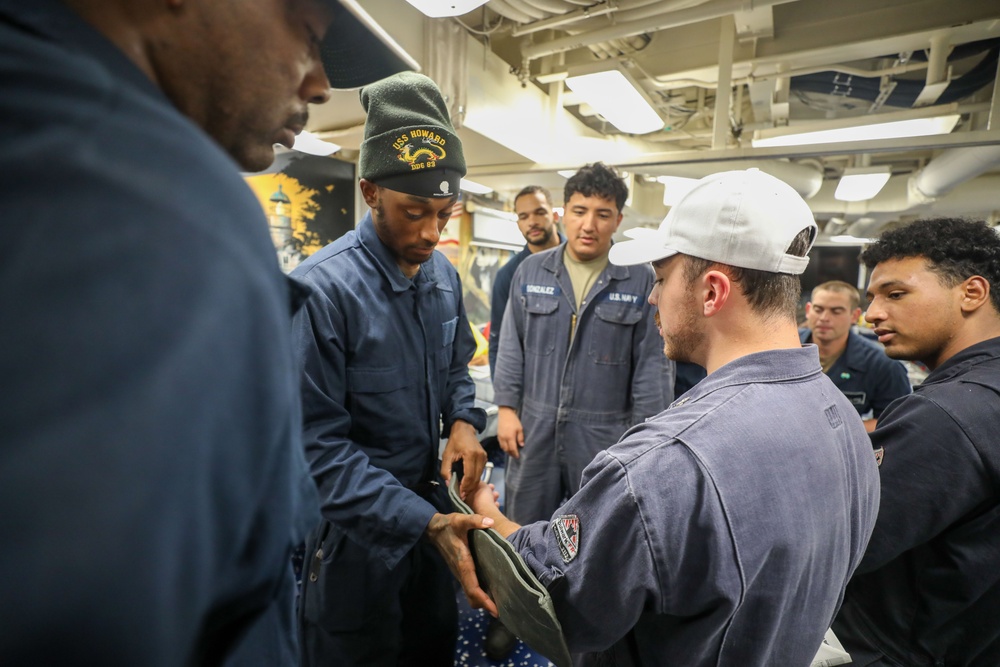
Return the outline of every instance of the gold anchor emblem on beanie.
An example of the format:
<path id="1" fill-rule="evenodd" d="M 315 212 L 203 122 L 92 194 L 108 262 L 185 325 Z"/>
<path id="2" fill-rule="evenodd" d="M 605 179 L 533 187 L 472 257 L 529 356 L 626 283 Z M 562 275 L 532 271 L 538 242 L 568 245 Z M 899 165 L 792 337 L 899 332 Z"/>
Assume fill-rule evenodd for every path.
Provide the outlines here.
<path id="1" fill-rule="evenodd" d="M 393 143 L 393 147 L 398 150 L 397 159 L 410 165 L 411 170 L 415 170 L 435 167 L 437 161 L 445 158 L 447 154 L 443 146 L 445 139 L 432 131 L 424 130 L 413 130 L 409 135 L 403 134 Z M 419 137 L 423 146 L 415 149 L 412 140 Z"/>

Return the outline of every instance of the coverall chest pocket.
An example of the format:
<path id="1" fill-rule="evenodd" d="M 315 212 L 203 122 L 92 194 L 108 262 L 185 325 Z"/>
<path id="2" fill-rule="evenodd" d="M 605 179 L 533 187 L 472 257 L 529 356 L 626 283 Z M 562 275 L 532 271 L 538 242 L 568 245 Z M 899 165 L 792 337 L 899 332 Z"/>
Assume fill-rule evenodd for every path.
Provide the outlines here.
<path id="1" fill-rule="evenodd" d="M 423 373 L 421 367 L 411 364 L 395 366 L 384 368 L 348 368 L 347 375 L 348 405 L 346 406 L 355 424 L 379 424 L 385 432 L 392 433 L 394 428 L 410 429 L 413 425 L 406 422 L 414 417 L 413 411 L 407 409 L 412 403 L 410 396 L 416 383 L 422 381 Z"/>
<path id="2" fill-rule="evenodd" d="M 442 369 L 447 368 L 450 364 L 452 359 L 454 343 L 456 336 L 459 319 L 457 316 L 452 319 L 442 323 L 442 345 L 438 353 L 438 359 L 437 368 Z"/>
<path id="3" fill-rule="evenodd" d="M 632 340 L 633 328 L 641 319 L 643 314 L 642 309 L 630 304 L 614 303 L 600 303 L 595 306 L 596 317 L 593 321 L 593 327 L 590 338 L 589 355 L 592 361 L 597 364 L 614 365 L 623 365 L 629 363 L 632 351 Z"/>
<path id="4" fill-rule="evenodd" d="M 529 295 L 525 296 L 525 307 L 526 313 L 524 326 L 525 330 L 524 339 L 524 344 L 526 352 L 542 356 L 551 354 L 555 348 L 557 313 L 559 306 L 557 297 Z"/>

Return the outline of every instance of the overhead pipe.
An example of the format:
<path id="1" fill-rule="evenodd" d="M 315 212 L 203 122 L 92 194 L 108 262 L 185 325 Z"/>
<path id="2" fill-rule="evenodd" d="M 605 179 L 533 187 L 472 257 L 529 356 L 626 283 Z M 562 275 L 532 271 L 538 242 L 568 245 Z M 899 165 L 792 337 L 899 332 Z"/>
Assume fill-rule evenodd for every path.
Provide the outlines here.
<path id="1" fill-rule="evenodd" d="M 780 160 L 756 160 L 745 162 L 710 161 L 695 163 L 672 165 L 659 165 L 654 169 L 642 168 L 658 175 L 700 178 L 717 172 L 748 167 L 755 167 L 789 185 L 805 199 L 810 199 L 818 192 L 823 183 L 823 170 L 818 161 L 806 160 L 795 162 Z"/>
<path id="2" fill-rule="evenodd" d="M 616 17 L 617 20 L 625 22 L 643 20 L 670 12 L 675 12 L 705 4 L 711 0 L 655 0 L 651 2 L 643 2 L 634 7 L 623 8 Z"/>
<path id="3" fill-rule="evenodd" d="M 620 10 L 617 6 L 604 6 L 600 7 L 576 9 L 567 13 L 549 18 L 531 22 L 514 28 L 511 32 L 512 37 L 520 37 L 544 30 L 558 28 L 565 29 L 566 26 L 578 21 L 614 13 Z M 492 0 L 490 8 L 498 0 Z"/>
<path id="4" fill-rule="evenodd" d="M 943 152 L 926 165 L 921 171 L 912 177 L 910 189 L 919 202 L 940 197 L 947 193 L 959 184 L 972 179 L 999 165 L 1000 165 L 1000 146 L 982 146 L 978 147 L 949 149 Z"/>
<path id="5" fill-rule="evenodd" d="M 522 49 L 522 57 L 525 68 L 530 61 L 549 55 L 612 40 L 719 18 L 738 12 L 789 3 L 797 0 L 721 0 L 721 1 L 657 15 L 641 20 L 630 21 L 584 33 L 555 39 L 542 44 L 528 45 Z"/>
<path id="6" fill-rule="evenodd" d="M 732 90 L 731 86 L 733 58 L 736 35 L 735 21 L 732 16 L 722 17 L 719 43 L 718 70 L 718 81 L 715 100 L 715 115 L 713 125 L 712 149 L 725 149 L 730 132 L 730 107 Z"/>
<path id="7" fill-rule="evenodd" d="M 505 0 L 509 5 L 521 13 L 526 14 L 534 19 L 543 19 L 548 17 L 546 13 L 532 6 L 525 0 Z"/>
<path id="8" fill-rule="evenodd" d="M 516 9 L 505 0 L 491 0 L 489 4 L 490 9 L 491 9 L 505 18 L 518 23 L 529 23 L 534 19 L 529 15 Z"/>
<path id="9" fill-rule="evenodd" d="M 573 6 L 565 3 L 561 0 L 523 0 L 529 5 L 541 11 L 554 15 L 563 15 L 573 10 Z"/>

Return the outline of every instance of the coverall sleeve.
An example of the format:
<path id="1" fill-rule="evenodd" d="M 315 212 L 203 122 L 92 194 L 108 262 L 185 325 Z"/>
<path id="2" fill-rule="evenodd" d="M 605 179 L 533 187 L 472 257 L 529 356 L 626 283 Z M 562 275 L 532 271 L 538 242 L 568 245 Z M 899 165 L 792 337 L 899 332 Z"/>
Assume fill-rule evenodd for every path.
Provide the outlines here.
<path id="1" fill-rule="evenodd" d="M 495 376 L 498 350 L 500 343 L 500 333 L 508 299 L 511 282 L 510 274 L 501 267 L 496 276 L 491 295 L 491 313 L 488 356 L 491 378 Z"/>
<path id="2" fill-rule="evenodd" d="M 431 504 L 399 483 L 392 474 L 371 464 L 367 455 L 350 439 L 351 417 L 347 407 L 346 359 L 344 315 L 322 290 L 317 289 L 295 316 L 293 334 L 303 366 L 301 385 L 303 408 L 303 437 L 306 457 L 319 492 L 322 515 L 328 521 L 336 524 L 358 543 L 367 545 L 391 568 L 407 553 L 421 536 L 436 510 Z"/>
<path id="3" fill-rule="evenodd" d="M 462 420 L 472 425 L 478 432 L 482 432 L 486 424 L 485 410 L 475 407 L 475 384 L 469 373 L 468 365 L 475 353 L 476 344 L 465 310 L 463 301 L 460 297 L 462 289 L 460 278 L 455 274 L 453 278 L 453 290 L 460 298 L 456 299 L 458 306 L 458 323 L 449 370 L 448 381 L 442 406 L 443 436 L 446 437 L 455 421 Z"/>
<path id="4" fill-rule="evenodd" d="M 674 388 L 676 369 L 674 362 L 667 358 L 663 349 L 663 341 L 656 329 L 654 314 L 655 310 L 647 302 L 643 306 L 643 318 L 638 325 L 633 328 L 632 355 L 633 378 L 632 383 L 633 409 L 633 424 L 640 423 L 666 409 L 674 399 Z M 650 272 L 646 295 L 651 290 L 653 276 L 650 267 L 641 267 Z"/>
<path id="5" fill-rule="evenodd" d="M 675 447 L 650 471 L 629 470 L 616 456 L 602 451 L 585 470 L 580 491 L 557 510 L 551 521 L 525 525 L 509 537 L 511 542 L 550 592 L 571 653 L 606 651 L 634 628 L 643 612 L 688 616 L 704 613 L 724 597 L 721 587 L 740 585 L 728 529 L 713 486 L 683 447 Z M 577 553 L 567 560 L 563 524 L 576 519 Z"/>
<path id="6" fill-rule="evenodd" d="M 993 493 L 991 483 L 977 451 L 957 422 L 935 402 L 918 393 L 888 413 L 871 435 L 873 447 L 885 449 L 880 469 L 881 501 L 875 527 L 864 557 L 856 572 L 863 573 L 877 569 L 906 551 L 929 540 L 972 511 Z"/>
<path id="7" fill-rule="evenodd" d="M 509 295 L 503 319 L 496 373 L 493 379 L 494 389 L 494 403 L 499 406 L 503 406 L 519 409 L 523 391 L 524 357 L 523 343 L 524 337 L 524 309 L 520 295 L 524 264 L 517 269 L 511 283 Z"/>

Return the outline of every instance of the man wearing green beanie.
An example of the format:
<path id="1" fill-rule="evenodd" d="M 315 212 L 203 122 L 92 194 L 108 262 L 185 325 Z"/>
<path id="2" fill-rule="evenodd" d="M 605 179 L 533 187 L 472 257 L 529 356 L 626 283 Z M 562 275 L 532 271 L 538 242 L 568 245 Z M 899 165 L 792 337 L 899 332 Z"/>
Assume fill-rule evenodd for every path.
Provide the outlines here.
<path id="1" fill-rule="evenodd" d="M 463 306 L 461 283 L 455 268 L 435 247 L 458 199 L 459 182 L 466 170 L 462 149 L 438 87 L 426 76 L 406 72 L 361 89 L 361 101 L 368 114 L 359 162 L 360 189 L 370 211 L 354 230 L 304 261 L 291 275 L 313 290 L 305 307 L 296 315 L 294 333 L 304 365 L 302 382 L 305 452 L 320 494 L 323 519 L 307 543 L 300 611 L 304 665 L 453 665 L 457 630 L 457 607 L 449 569 L 460 580 L 472 607 L 496 608 L 479 586 L 467 545 L 467 531 L 491 525 L 481 516 L 452 514 L 442 479 L 449 479 L 453 463 L 461 461 L 466 472 L 463 491 L 474 488 L 487 458 L 475 435 L 485 427 L 485 413 L 474 406 L 474 385 L 466 368 L 476 348 Z M 448 438 L 439 464 L 440 438 Z"/>

